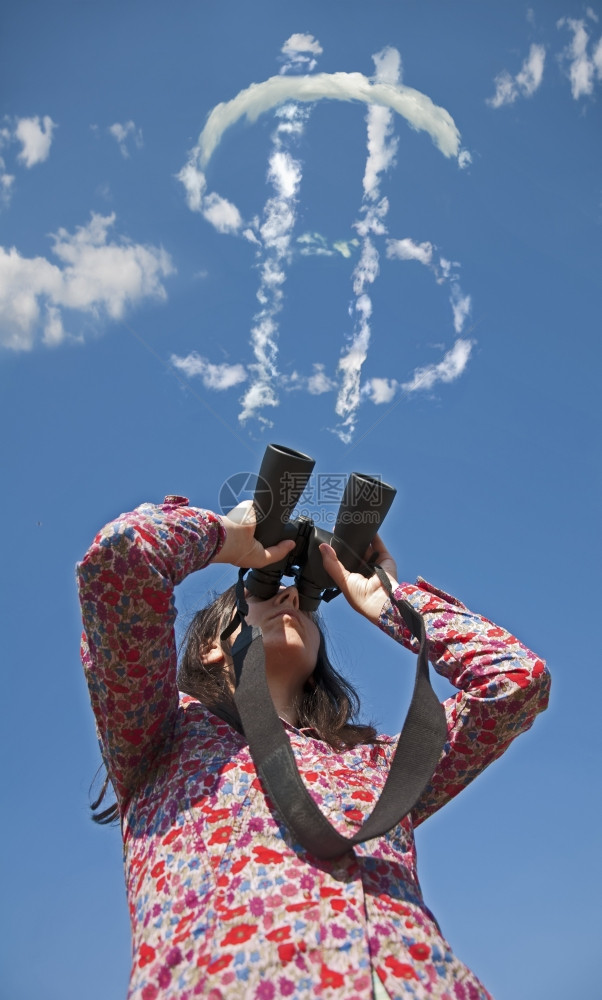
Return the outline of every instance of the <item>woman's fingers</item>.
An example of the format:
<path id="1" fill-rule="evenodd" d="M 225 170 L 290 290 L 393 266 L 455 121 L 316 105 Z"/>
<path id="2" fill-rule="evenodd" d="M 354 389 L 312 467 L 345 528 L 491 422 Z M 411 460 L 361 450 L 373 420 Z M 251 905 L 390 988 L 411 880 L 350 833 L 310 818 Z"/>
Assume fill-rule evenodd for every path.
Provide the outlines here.
<path id="1" fill-rule="evenodd" d="M 337 586 L 342 590 L 344 589 L 349 573 L 341 563 L 338 558 L 333 548 L 328 543 L 323 543 L 318 546 L 322 555 L 324 568 Z"/>
<path id="2" fill-rule="evenodd" d="M 263 557 L 266 565 L 279 562 L 281 560 L 295 548 L 295 542 L 291 539 L 285 539 L 275 545 L 263 550 Z"/>

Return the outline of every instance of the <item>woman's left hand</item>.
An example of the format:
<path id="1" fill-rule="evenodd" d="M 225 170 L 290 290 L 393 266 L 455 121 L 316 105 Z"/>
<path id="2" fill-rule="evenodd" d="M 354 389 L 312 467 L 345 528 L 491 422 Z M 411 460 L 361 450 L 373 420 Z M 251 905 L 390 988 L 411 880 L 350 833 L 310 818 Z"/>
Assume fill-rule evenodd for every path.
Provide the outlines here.
<path id="1" fill-rule="evenodd" d="M 371 621 L 377 623 L 388 597 L 376 573 L 368 578 L 359 573 L 350 573 L 343 565 L 330 545 L 323 542 L 320 546 L 325 569 L 352 607 Z M 374 553 L 379 553 L 375 563 L 382 567 L 390 580 L 393 591 L 398 586 L 396 563 L 379 536 L 377 534 L 364 556 L 365 561 L 370 560 Z"/>

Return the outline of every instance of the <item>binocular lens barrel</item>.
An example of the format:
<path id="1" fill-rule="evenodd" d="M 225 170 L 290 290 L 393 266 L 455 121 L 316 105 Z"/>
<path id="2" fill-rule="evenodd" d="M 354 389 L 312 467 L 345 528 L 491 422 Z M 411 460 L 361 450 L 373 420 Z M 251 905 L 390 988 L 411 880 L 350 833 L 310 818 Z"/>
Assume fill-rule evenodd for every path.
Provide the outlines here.
<path id="1" fill-rule="evenodd" d="M 333 534 L 332 546 L 346 569 L 351 572 L 357 571 L 368 547 L 377 533 L 394 500 L 396 489 L 378 478 L 358 473 L 352 473 L 348 479 L 338 514 Z"/>
<path id="2" fill-rule="evenodd" d="M 275 544 L 287 537 L 295 537 L 296 533 L 289 521 L 289 517 L 300 498 L 313 471 L 315 460 L 304 454 L 282 446 L 271 444 L 266 448 L 260 469 L 253 502 L 257 520 L 255 536 L 266 548 Z M 252 570 L 247 577 L 246 586 L 250 594 L 264 600 L 277 594 L 287 559 L 267 569 Z"/>
<path id="3" fill-rule="evenodd" d="M 266 547 L 274 545 L 284 537 L 283 526 L 287 523 L 292 512 L 303 492 L 314 468 L 315 460 L 304 454 L 284 447 L 270 444 L 266 449 L 260 469 L 254 500 L 257 519 L 255 536 Z"/>

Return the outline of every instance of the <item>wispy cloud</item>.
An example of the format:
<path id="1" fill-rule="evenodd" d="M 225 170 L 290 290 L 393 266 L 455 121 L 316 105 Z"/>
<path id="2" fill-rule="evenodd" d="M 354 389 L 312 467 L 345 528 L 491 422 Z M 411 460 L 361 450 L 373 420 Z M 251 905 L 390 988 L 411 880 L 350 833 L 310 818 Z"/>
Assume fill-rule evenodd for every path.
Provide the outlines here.
<path id="1" fill-rule="evenodd" d="M 391 259 L 410 260 L 415 260 L 427 266 L 431 266 L 433 255 L 434 245 L 428 241 L 421 243 L 416 243 L 410 237 L 398 240 L 392 239 L 387 240 L 387 257 Z"/>
<path id="2" fill-rule="evenodd" d="M 220 364 L 213 364 L 196 352 L 192 352 L 184 357 L 173 354 L 170 359 L 171 364 L 178 370 L 182 372 L 189 378 L 200 377 L 206 388 L 221 391 L 228 389 L 245 381 L 248 376 L 244 367 L 241 363 L 233 364 L 224 363 Z"/>
<path id="3" fill-rule="evenodd" d="M 4 159 L 0 156 L 0 206 L 5 206 L 9 204 L 12 192 L 15 176 L 7 172 Z"/>
<path id="4" fill-rule="evenodd" d="M 464 371 L 468 362 L 474 342 L 470 340 L 459 338 L 445 355 L 441 362 L 416 369 L 411 380 L 402 384 L 403 390 L 409 393 L 413 393 L 419 390 L 425 391 L 430 389 L 438 382 L 448 383 L 458 378 Z"/>
<path id="5" fill-rule="evenodd" d="M 347 259 L 351 257 L 359 245 L 359 240 L 355 237 L 348 240 L 334 240 L 331 245 L 325 237 L 318 232 L 306 232 L 297 237 L 295 241 L 297 245 L 298 251 L 301 256 L 335 256 L 338 254 Z"/>
<path id="6" fill-rule="evenodd" d="M 128 139 L 139 149 L 143 147 L 143 136 L 142 129 L 136 127 L 134 121 L 130 120 L 124 123 L 115 123 L 108 127 L 108 131 L 117 142 L 122 156 L 126 159 L 130 158 L 130 153 L 128 145 Z"/>
<path id="7" fill-rule="evenodd" d="M 49 156 L 54 130 L 57 126 L 50 116 L 46 115 L 42 120 L 39 116 L 18 119 L 14 132 L 15 137 L 22 147 L 17 158 L 28 168 L 45 161 Z"/>
<path id="8" fill-rule="evenodd" d="M 506 69 L 497 75 L 494 81 L 496 89 L 494 96 L 485 102 L 495 109 L 513 103 L 520 97 L 532 97 L 542 82 L 545 62 L 545 46 L 538 44 L 532 44 L 528 56 L 523 62 L 521 69 L 514 77 Z"/>
<path id="9" fill-rule="evenodd" d="M 253 242 L 257 242 L 251 230 L 243 230 L 244 223 L 241 214 L 238 209 L 233 203 L 214 192 L 206 193 L 207 183 L 205 175 L 199 168 L 194 150 L 188 161 L 175 177 L 185 188 L 187 204 L 191 211 L 198 212 L 220 233 L 237 235 L 242 234 Z"/>
<path id="10" fill-rule="evenodd" d="M 82 315 L 97 320 L 104 317 L 114 320 L 121 318 L 129 308 L 145 298 L 166 299 L 166 293 L 162 280 L 174 271 L 169 255 L 161 248 L 133 243 L 125 238 L 115 241 L 109 241 L 108 232 L 115 222 L 115 214 L 105 217 L 93 213 L 87 226 L 78 227 L 72 235 L 62 228 L 53 236 L 52 253 L 59 263 L 54 263 L 43 257 L 25 258 L 14 248 L 0 247 L 0 345 L 15 350 L 30 350 L 39 336 L 47 346 L 55 345 L 70 337 L 64 326 L 65 311 L 69 310 L 80 315 L 75 336 L 79 337 Z"/>
<path id="11" fill-rule="evenodd" d="M 301 162 L 292 155 L 291 144 L 302 133 L 308 112 L 294 104 L 289 104 L 277 110 L 278 124 L 272 136 L 272 151 L 269 158 L 268 178 L 274 193 L 266 202 L 258 234 L 262 247 L 260 251 L 260 281 L 257 297 L 261 307 L 254 317 L 251 333 L 251 345 L 255 361 L 249 366 L 252 379 L 251 384 L 241 399 L 240 422 L 244 423 L 251 418 L 256 418 L 266 425 L 270 422 L 260 413 L 264 408 L 279 405 L 275 383 L 278 373 L 277 363 L 278 349 L 278 326 L 277 317 L 283 306 L 283 286 L 286 279 L 286 269 L 291 257 L 291 246 L 296 214 L 296 208 L 302 176 Z"/>
<path id="12" fill-rule="evenodd" d="M 192 155 L 200 170 L 204 170 L 227 129 L 244 116 L 252 124 L 261 114 L 288 101 L 313 102 L 323 99 L 350 101 L 356 100 L 367 104 L 388 107 L 406 119 L 415 130 L 428 132 L 435 144 L 446 157 L 457 156 L 459 151 L 460 134 L 450 114 L 443 108 L 434 104 L 428 96 L 414 89 L 389 82 L 372 81 L 362 74 L 338 72 L 299 76 L 275 76 L 261 83 L 255 83 L 243 90 L 230 101 L 218 104 L 211 112 Z"/>
<path id="13" fill-rule="evenodd" d="M 337 388 L 337 381 L 326 374 L 324 364 L 315 362 L 313 365 L 313 373 L 309 376 L 304 376 L 295 371 L 292 373 L 283 377 L 283 383 L 287 391 L 298 390 L 302 390 L 306 391 L 311 395 L 321 395 L 334 390 Z"/>
<path id="14" fill-rule="evenodd" d="M 319 42 L 310 34 L 293 33 L 283 45 L 281 50 L 284 62 L 280 72 L 283 74 L 295 70 L 312 72 L 316 65 L 316 56 L 322 54 L 323 50 Z"/>
<path id="15" fill-rule="evenodd" d="M 589 96 L 593 93 L 595 82 L 602 80 L 602 37 L 590 46 L 590 35 L 587 30 L 585 21 L 569 18 L 562 18 L 557 23 L 558 28 L 568 28 L 573 34 L 572 39 L 562 52 L 560 58 L 561 65 L 565 67 L 571 83 L 571 92 L 573 97 L 576 101 L 583 96 Z M 587 15 L 597 23 L 598 18 L 594 11 L 588 8 Z"/>
<path id="16" fill-rule="evenodd" d="M 398 141 L 393 135 L 393 114 L 389 107 L 369 105 L 367 115 L 367 157 L 363 180 L 363 200 L 359 219 L 354 225 L 362 239 L 360 258 L 353 272 L 353 282 L 355 323 L 349 345 L 344 351 L 339 361 L 340 386 L 334 411 L 342 422 L 333 430 L 345 444 L 353 438 L 357 411 L 361 402 L 360 380 L 362 368 L 367 357 L 371 336 L 370 320 L 372 313 L 372 302 L 366 289 L 374 283 L 379 272 L 379 254 L 372 237 L 386 233 L 385 219 L 389 206 L 387 198 L 381 198 L 380 185 L 382 175 L 394 165 Z M 397 50 L 388 47 L 373 56 L 376 82 L 385 86 L 397 87 L 401 72 L 401 60 Z"/>

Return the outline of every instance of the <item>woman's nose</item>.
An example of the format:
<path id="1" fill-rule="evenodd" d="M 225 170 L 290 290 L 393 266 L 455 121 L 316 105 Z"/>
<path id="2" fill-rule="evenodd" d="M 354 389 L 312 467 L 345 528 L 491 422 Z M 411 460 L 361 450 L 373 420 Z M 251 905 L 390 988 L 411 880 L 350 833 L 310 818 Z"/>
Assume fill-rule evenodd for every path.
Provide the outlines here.
<path id="1" fill-rule="evenodd" d="M 295 610 L 299 610 L 299 593 L 297 587 L 293 585 L 280 589 L 275 596 L 274 600 L 277 605 L 290 604 Z"/>

